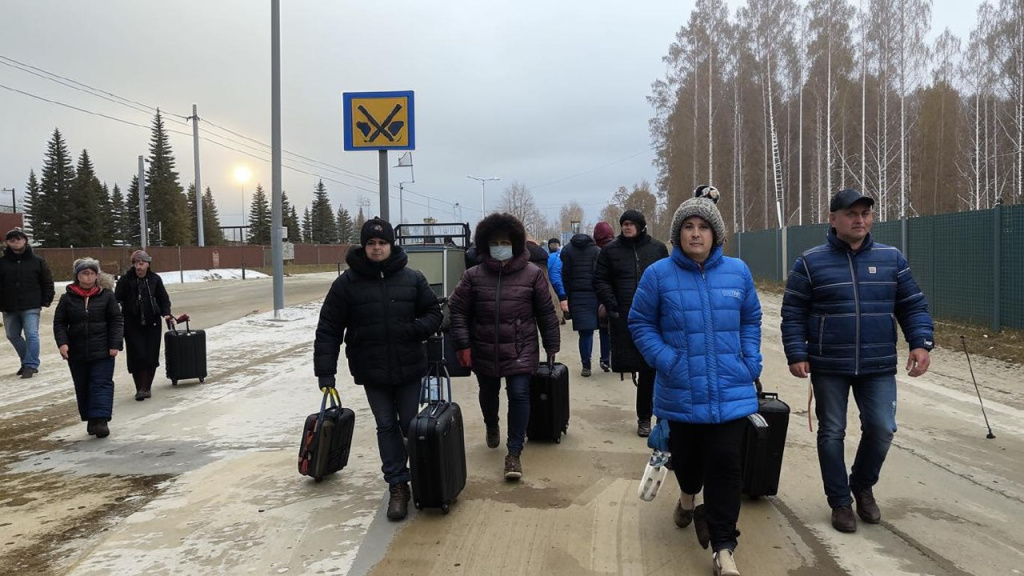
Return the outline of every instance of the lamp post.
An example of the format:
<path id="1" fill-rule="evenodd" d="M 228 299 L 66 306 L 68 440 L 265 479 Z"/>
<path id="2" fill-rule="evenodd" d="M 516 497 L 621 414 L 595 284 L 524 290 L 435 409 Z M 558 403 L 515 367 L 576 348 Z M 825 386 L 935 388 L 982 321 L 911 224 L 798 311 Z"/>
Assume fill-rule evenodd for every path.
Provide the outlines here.
<path id="1" fill-rule="evenodd" d="M 475 180 L 480 182 L 482 187 L 481 212 L 481 218 L 486 217 L 486 190 L 485 186 L 487 181 L 499 181 L 501 177 L 494 177 L 484 178 L 468 175 L 467 177 Z"/>
<path id="2" fill-rule="evenodd" d="M 404 184 L 409 183 L 415 183 L 413 160 L 412 161 L 411 151 L 399 157 L 397 167 L 410 167 L 411 181 L 399 181 L 400 191 L 400 212 L 399 223 L 404 225 Z M 428 217 L 429 215 L 429 207 L 428 209 Z"/>
<path id="3" fill-rule="evenodd" d="M 242 202 L 241 207 L 241 220 L 239 229 L 240 241 L 240 245 L 245 243 L 244 233 L 246 219 L 245 210 L 245 203 L 244 186 L 251 176 L 251 172 L 249 168 L 244 166 L 241 166 L 235 169 L 234 176 L 236 180 L 240 185 L 241 189 L 241 198 Z"/>

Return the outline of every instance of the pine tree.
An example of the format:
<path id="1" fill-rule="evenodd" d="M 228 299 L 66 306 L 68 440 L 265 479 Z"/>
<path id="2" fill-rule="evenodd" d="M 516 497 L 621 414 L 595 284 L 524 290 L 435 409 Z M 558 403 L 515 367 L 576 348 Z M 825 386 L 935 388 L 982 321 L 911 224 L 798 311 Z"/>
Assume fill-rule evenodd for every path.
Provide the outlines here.
<path id="1" fill-rule="evenodd" d="M 355 228 L 354 223 L 348 210 L 343 207 L 339 207 L 337 217 L 339 236 L 339 243 L 346 244 L 354 243 L 358 238 L 358 233 Z"/>
<path id="2" fill-rule="evenodd" d="M 361 233 L 362 228 L 366 221 L 366 217 L 363 211 L 362 205 L 360 206 L 355 223 L 355 236 Z"/>
<path id="3" fill-rule="evenodd" d="M 46 247 L 65 247 L 69 245 L 68 238 L 71 209 L 70 202 L 72 186 L 75 174 L 70 154 L 59 130 L 55 128 L 51 139 L 48 143 L 41 176 L 38 201 L 33 207 L 35 241 Z"/>
<path id="4" fill-rule="evenodd" d="M 204 229 L 205 241 L 206 245 L 210 246 L 227 244 L 221 227 L 219 215 L 215 202 L 213 198 L 211 189 L 207 187 L 203 196 Z"/>
<path id="5" fill-rule="evenodd" d="M 188 245 L 191 237 L 192 219 L 188 213 L 187 200 L 179 181 L 178 174 L 175 170 L 175 162 L 159 109 L 154 118 L 150 143 L 149 167 L 146 176 L 147 212 L 147 222 L 149 226 L 151 241 L 156 241 L 155 235 L 159 232 L 165 245 Z"/>
<path id="6" fill-rule="evenodd" d="M 328 244 L 338 243 L 337 225 L 327 192 L 321 179 L 315 188 L 311 214 L 311 234 L 313 243 Z"/>
<path id="7" fill-rule="evenodd" d="M 196 192 L 194 183 L 188 185 L 186 193 L 188 212 L 191 215 L 197 215 Z M 194 245 L 198 246 L 198 226 L 193 226 L 190 242 Z M 205 242 L 205 234 L 204 236 L 204 244 Z M 204 215 L 204 221 L 205 219 L 205 213 Z"/>
<path id="8" fill-rule="evenodd" d="M 106 183 L 103 183 L 100 190 L 100 210 L 102 226 L 102 232 L 101 245 L 106 246 L 110 246 L 116 237 L 117 227 L 110 190 Z"/>
<path id="9" fill-rule="evenodd" d="M 286 193 L 282 190 L 282 226 L 286 228 L 287 238 L 292 242 L 300 241 L 300 231 L 298 218 L 294 206 L 289 203 Z"/>
<path id="10" fill-rule="evenodd" d="M 83 150 L 79 158 L 75 178 L 72 183 L 70 199 L 68 206 L 70 212 L 69 217 L 66 238 L 66 246 L 98 246 L 102 245 L 104 223 L 101 211 L 102 189 L 101 185 L 95 174 L 94 168 L 88 154 L 87 150 Z"/>
<path id="11" fill-rule="evenodd" d="M 128 245 L 128 235 L 126 231 L 126 209 L 124 197 L 118 185 L 115 184 L 110 196 L 112 225 L 113 233 L 111 240 L 111 245 Z"/>
<path id="12" fill-rule="evenodd" d="M 302 223 L 302 241 L 305 243 L 312 243 L 312 221 L 310 209 L 305 207 Z"/>
<path id="13" fill-rule="evenodd" d="M 138 176 L 133 176 L 126 194 L 122 225 L 123 240 L 129 245 L 137 246 L 141 244 L 140 235 L 139 202 L 139 197 Z"/>
<path id="14" fill-rule="evenodd" d="M 250 205 L 250 210 L 248 218 L 248 226 L 247 241 L 251 244 L 259 244 L 263 245 L 270 244 L 271 240 L 271 211 L 267 197 L 261 185 L 258 183 Z"/>
<path id="15" fill-rule="evenodd" d="M 40 184 L 35 174 L 34 170 L 30 170 L 30 175 L 26 187 L 27 191 L 23 203 L 23 210 L 25 217 L 27 223 L 25 227 L 30 236 L 34 237 L 34 217 L 36 206 L 38 206 L 40 199 Z"/>

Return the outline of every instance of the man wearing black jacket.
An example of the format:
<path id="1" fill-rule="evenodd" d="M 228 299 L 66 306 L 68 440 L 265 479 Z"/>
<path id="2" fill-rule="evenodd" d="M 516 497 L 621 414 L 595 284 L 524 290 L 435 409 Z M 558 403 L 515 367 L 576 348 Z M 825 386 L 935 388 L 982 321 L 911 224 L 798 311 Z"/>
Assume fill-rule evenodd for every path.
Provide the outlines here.
<path id="1" fill-rule="evenodd" d="M 45 260 L 35 255 L 28 243 L 28 237 L 20 228 L 15 228 L 6 233 L 6 248 L 0 262 L 0 305 L 7 337 L 20 357 L 20 368 L 17 373 L 23 378 L 31 378 L 38 370 L 40 362 L 39 320 L 42 307 L 49 307 L 55 296 L 52 274 Z"/>
<path id="2" fill-rule="evenodd" d="M 637 286 L 646 268 L 659 259 L 669 257 L 665 244 L 647 234 L 645 215 L 636 210 L 627 210 L 620 217 L 621 234 L 599 252 L 594 275 L 594 286 L 599 302 L 605 306 L 609 319 L 611 342 L 611 371 L 622 373 L 637 373 L 636 415 L 638 419 L 637 434 L 642 437 L 650 436 L 653 411 L 653 395 L 655 370 L 646 363 L 634 344 L 627 324 L 627 320 Z"/>
<path id="3" fill-rule="evenodd" d="M 441 327 L 442 313 L 436 296 L 421 272 L 407 268 L 408 255 L 396 244 L 393 227 L 386 221 L 375 218 L 366 222 L 361 231 L 361 246 L 351 248 L 345 258 L 349 268 L 333 284 L 322 306 L 314 344 L 314 370 L 321 388 L 334 388 L 341 343 L 345 342 L 349 368 L 355 383 L 363 386 L 376 422 L 378 443 L 384 479 L 389 485 L 388 519 L 398 520 L 406 517 L 410 498 L 408 456 L 404 441 L 411 421 L 418 409 L 421 381 L 427 370 L 427 358 L 423 342 Z"/>

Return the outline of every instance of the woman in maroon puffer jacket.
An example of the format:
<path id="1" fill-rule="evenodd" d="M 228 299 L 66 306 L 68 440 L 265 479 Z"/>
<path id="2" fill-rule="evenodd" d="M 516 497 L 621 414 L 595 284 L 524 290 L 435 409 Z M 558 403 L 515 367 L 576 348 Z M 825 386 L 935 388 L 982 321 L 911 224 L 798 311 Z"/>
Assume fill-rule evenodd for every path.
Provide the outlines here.
<path id="1" fill-rule="evenodd" d="M 477 226 L 474 239 L 483 261 L 466 271 L 449 300 L 451 315 L 451 333 L 460 364 L 473 367 L 480 385 L 479 400 L 487 431 L 486 440 L 488 447 L 495 448 L 500 444 L 499 415 L 499 395 L 501 378 L 505 378 L 509 405 L 508 414 L 507 454 L 504 465 L 504 478 L 517 481 L 522 476 L 521 457 L 529 415 L 530 379 L 539 367 L 538 325 L 546 354 L 553 355 L 558 352 L 560 344 L 559 323 L 553 307 L 545 273 L 529 261 L 524 225 L 516 218 L 508 213 L 495 213 L 484 218 Z"/>

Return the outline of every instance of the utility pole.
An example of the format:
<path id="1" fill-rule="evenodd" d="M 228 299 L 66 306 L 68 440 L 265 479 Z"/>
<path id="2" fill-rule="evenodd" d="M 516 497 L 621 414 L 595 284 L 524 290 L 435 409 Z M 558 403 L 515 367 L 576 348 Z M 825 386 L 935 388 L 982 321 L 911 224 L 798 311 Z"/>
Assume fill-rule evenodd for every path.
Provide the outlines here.
<path id="1" fill-rule="evenodd" d="M 280 319 L 280 312 L 284 307 L 283 273 L 282 196 L 282 151 L 281 128 L 281 97 L 280 90 L 281 78 L 280 55 L 280 0 L 271 0 L 271 70 L 272 84 L 271 89 L 272 111 L 272 218 L 271 227 L 274 315 L 276 319 Z M 386 164 L 386 151 L 384 160 Z"/>
<path id="2" fill-rule="evenodd" d="M 487 215 L 486 210 L 486 181 L 499 181 L 501 177 L 493 177 L 483 178 L 469 175 L 466 177 L 480 182 L 482 187 L 481 212 L 481 219 Z"/>
<path id="3" fill-rule="evenodd" d="M 203 191 L 201 186 L 200 169 L 199 142 L 199 136 L 198 125 L 199 119 L 197 111 L 197 105 L 193 103 L 191 120 L 193 125 L 194 157 L 195 187 L 197 227 L 197 238 L 199 247 L 205 247 L 204 236 L 203 197 Z"/>
<path id="4" fill-rule="evenodd" d="M 145 160 L 143 155 L 138 155 L 138 180 L 139 202 L 140 241 L 140 246 L 144 251 L 148 245 L 148 228 L 146 214 L 145 171 L 144 164 Z"/>

